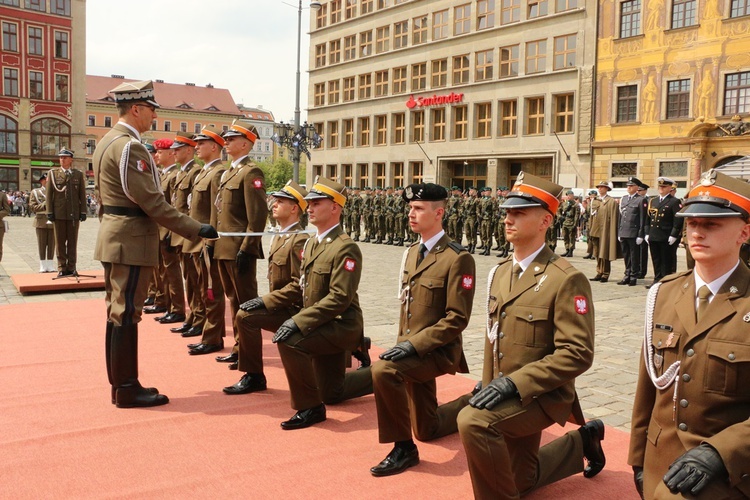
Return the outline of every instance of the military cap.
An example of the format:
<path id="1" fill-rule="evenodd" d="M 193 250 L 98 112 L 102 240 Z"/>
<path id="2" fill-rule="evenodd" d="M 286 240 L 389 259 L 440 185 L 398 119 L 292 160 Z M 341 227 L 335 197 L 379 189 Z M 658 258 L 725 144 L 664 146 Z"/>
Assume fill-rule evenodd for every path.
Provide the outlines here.
<path id="1" fill-rule="evenodd" d="M 605 181 L 601 181 L 594 187 L 605 187 L 609 190 L 611 191 L 613 188 L 613 186 L 611 182 Z"/>
<path id="2" fill-rule="evenodd" d="M 127 103 L 145 102 L 155 108 L 160 108 L 159 104 L 155 100 L 153 86 L 153 82 L 150 80 L 143 81 L 125 82 L 119 85 L 110 91 L 114 96 L 114 100 L 116 104 Z"/>
<path id="3" fill-rule="evenodd" d="M 329 199 L 340 205 L 342 208 L 346 203 L 346 187 L 339 183 L 320 176 L 317 176 L 313 185 L 308 194 L 303 198 L 307 200 L 322 199 Z"/>
<path id="4" fill-rule="evenodd" d="M 258 134 L 257 130 L 254 125 L 250 124 L 246 126 L 239 123 L 236 119 L 229 128 L 222 134 L 225 139 L 231 137 L 243 137 L 254 143 L 257 142 Z"/>
<path id="5" fill-rule="evenodd" d="M 565 194 L 568 195 L 574 195 L 574 191 L 570 189 L 569 189 L 567 190 L 566 190 Z"/>
<path id="6" fill-rule="evenodd" d="M 162 139 L 158 139 L 153 142 L 153 147 L 157 150 L 163 150 L 170 149 L 173 143 L 173 139 L 164 138 Z"/>
<path id="7" fill-rule="evenodd" d="M 554 215 L 559 207 L 559 197 L 563 190 L 563 187 L 554 183 L 521 171 L 518 175 L 515 183 L 501 207 L 510 209 L 515 208 L 542 207 Z"/>
<path id="8" fill-rule="evenodd" d="M 645 191 L 649 189 L 650 187 L 650 186 L 646 184 L 641 182 L 641 184 L 639 184 L 638 191 L 643 190 Z"/>
<path id="9" fill-rule="evenodd" d="M 676 182 L 673 180 L 667 177 L 659 177 L 658 179 L 657 177 L 657 182 L 658 186 L 665 186 L 676 187 Z"/>
<path id="10" fill-rule="evenodd" d="M 635 185 L 640 187 L 642 184 L 642 183 L 638 178 L 634 177 L 629 177 L 626 183 L 626 185 L 630 186 L 631 185 Z"/>
<path id="11" fill-rule="evenodd" d="M 403 190 L 405 188 L 402 186 L 398 186 L 394 189 L 397 191 Z"/>
<path id="12" fill-rule="evenodd" d="M 459 186 L 455 185 L 454 184 L 451 188 L 451 190 L 460 190 L 461 188 Z"/>
<path id="13" fill-rule="evenodd" d="M 470 186 L 469 185 L 468 190 L 476 190 L 478 189 L 474 186 Z"/>
<path id="14" fill-rule="evenodd" d="M 73 151 L 70 150 L 66 148 L 61 148 L 57 155 L 59 157 L 71 157 L 71 159 L 74 155 Z"/>
<path id="15" fill-rule="evenodd" d="M 432 183 L 421 183 L 417 184 L 411 184 L 406 187 L 402 197 L 406 202 L 417 201 L 436 201 L 445 200 L 448 196 L 447 190 L 442 186 Z"/>
<path id="16" fill-rule="evenodd" d="M 492 190 L 492 188 L 488 186 L 486 186 L 480 189 L 482 190 L 480 191 L 485 192 L 491 192 Z"/>
<path id="17" fill-rule="evenodd" d="M 208 125 L 203 127 L 199 134 L 197 134 L 192 137 L 193 141 L 213 140 L 215 142 L 220 146 L 223 147 L 225 146 L 225 141 L 220 132 L 213 126 Z"/>
<path id="18" fill-rule="evenodd" d="M 187 146 L 195 147 L 197 143 L 192 137 L 192 135 L 181 131 L 177 131 L 174 141 L 170 149 L 175 149 Z"/>
<path id="19" fill-rule="evenodd" d="M 675 215 L 679 217 L 741 217 L 746 220 L 750 217 L 750 184 L 743 180 L 734 178 L 712 169 L 702 174 L 699 184 L 692 188 L 683 204 L 683 208 Z"/>
<path id="20" fill-rule="evenodd" d="M 293 200 L 299 205 L 302 211 L 306 210 L 308 203 L 305 198 L 308 194 L 308 192 L 298 184 L 292 180 L 289 180 L 281 190 L 271 193 L 271 195 L 277 198 L 284 198 Z"/>
<path id="21" fill-rule="evenodd" d="M 144 147 L 148 150 L 149 153 L 155 153 L 156 151 L 155 147 L 150 143 L 143 143 Z"/>
<path id="22" fill-rule="evenodd" d="M 388 190 L 392 190 L 393 188 L 392 186 L 388 186 L 384 189 Z"/>
<path id="23" fill-rule="evenodd" d="M 594 189 L 591 189 L 588 191 L 588 195 L 594 195 L 598 194 L 598 191 Z"/>
<path id="24" fill-rule="evenodd" d="M 373 189 L 369 186 L 365 186 L 364 189 L 366 191 L 370 191 Z"/>
<path id="25" fill-rule="evenodd" d="M 356 191 L 360 191 L 361 189 L 360 187 L 355 185 L 354 187 L 353 185 L 353 190 Z"/>
<path id="26" fill-rule="evenodd" d="M 39 180 L 40 182 L 47 179 L 47 173 L 45 172 L 40 175 Z"/>

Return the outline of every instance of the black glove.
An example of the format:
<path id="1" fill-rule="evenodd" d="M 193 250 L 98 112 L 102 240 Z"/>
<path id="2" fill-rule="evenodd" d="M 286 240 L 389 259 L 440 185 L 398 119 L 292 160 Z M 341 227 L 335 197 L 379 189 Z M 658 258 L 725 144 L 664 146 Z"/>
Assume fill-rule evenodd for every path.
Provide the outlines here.
<path id="1" fill-rule="evenodd" d="M 666 485 L 672 493 L 689 493 L 696 495 L 710 482 L 717 479 L 727 479 L 728 473 L 722 459 L 718 452 L 711 446 L 704 443 L 695 448 L 689 450 L 671 464 L 663 479 Z"/>
<path id="2" fill-rule="evenodd" d="M 643 467 L 633 466 L 633 476 L 635 487 L 639 494 L 641 499 L 644 499 L 643 488 Z"/>
<path id="3" fill-rule="evenodd" d="M 498 377 L 492 381 L 469 400 L 469 404 L 473 407 L 479 409 L 491 409 L 502 401 L 517 396 L 517 389 L 512 380 L 506 377 Z"/>
<path id="4" fill-rule="evenodd" d="M 198 234 L 201 238 L 212 239 L 217 239 L 219 236 L 215 228 L 209 224 L 202 224 Z"/>
<path id="5" fill-rule="evenodd" d="M 236 263 L 238 274 L 245 274 L 249 270 L 250 264 L 250 255 L 243 251 L 239 250 L 236 256 Z"/>
<path id="6" fill-rule="evenodd" d="M 173 251 L 171 247 L 171 233 L 167 233 L 167 234 L 164 239 L 165 244 L 169 252 Z"/>
<path id="7" fill-rule="evenodd" d="M 244 302 L 238 307 L 245 312 L 249 312 L 254 310 L 265 309 L 265 305 L 261 297 L 257 297 Z"/>
<path id="8" fill-rule="evenodd" d="M 81 213 L 79 218 L 80 222 L 82 222 L 86 221 L 87 217 L 88 216 L 84 213 Z"/>
<path id="9" fill-rule="evenodd" d="M 285 321 L 278 329 L 272 338 L 272 342 L 275 343 L 282 342 L 294 334 L 300 331 L 294 320 L 290 318 Z"/>
<path id="10" fill-rule="evenodd" d="M 49 222 L 53 222 L 55 221 L 55 217 L 53 213 L 48 213 L 47 215 L 47 219 Z"/>
<path id="11" fill-rule="evenodd" d="M 417 354 L 416 350 L 409 340 L 397 344 L 393 347 L 379 355 L 380 359 L 385 360 L 395 361 Z"/>

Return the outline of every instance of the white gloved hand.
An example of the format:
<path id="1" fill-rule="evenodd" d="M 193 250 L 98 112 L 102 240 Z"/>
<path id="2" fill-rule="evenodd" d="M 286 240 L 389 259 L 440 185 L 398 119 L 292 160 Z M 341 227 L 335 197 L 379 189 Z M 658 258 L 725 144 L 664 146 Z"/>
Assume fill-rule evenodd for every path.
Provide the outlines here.
<path id="1" fill-rule="evenodd" d="M 637 245 L 641 245 L 644 241 L 644 239 L 639 237 L 636 238 L 636 243 Z"/>
<path id="2" fill-rule="evenodd" d="M 668 239 L 668 243 L 670 246 L 674 244 L 677 240 L 677 238 L 673 236 L 670 236 Z"/>
<path id="3" fill-rule="evenodd" d="M 647 234 L 645 237 L 645 241 L 648 245 L 649 241 L 649 237 Z"/>
<path id="4" fill-rule="evenodd" d="M 617 237 L 618 242 L 621 242 L 622 240 L 620 236 Z"/>

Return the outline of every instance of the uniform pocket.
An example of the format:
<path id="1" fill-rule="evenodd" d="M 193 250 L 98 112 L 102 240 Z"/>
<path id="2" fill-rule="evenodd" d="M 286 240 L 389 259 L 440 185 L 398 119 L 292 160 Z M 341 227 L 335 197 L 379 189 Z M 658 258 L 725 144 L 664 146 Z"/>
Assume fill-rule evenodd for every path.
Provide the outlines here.
<path id="1" fill-rule="evenodd" d="M 707 348 L 708 359 L 705 375 L 705 389 L 710 392 L 715 392 L 728 395 L 750 396 L 750 385 L 748 381 L 750 377 L 750 345 L 735 342 L 719 340 L 709 340 Z"/>
<path id="2" fill-rule="evenodd" d="M 526 305 L 520 305 L 515 307 L 514 314 L 516 319 L 515 324 L 517 327 L 517 331 L 513 332 L 514 343 L 534 347 L 547 347 L 549 334 L 553 330 L 549 322 L 549 307 Z"/>
<path id="3" fill-rule="evenodd" d="M 239 184 L 229 184 L 225 186 L 223 195 L 222 196 L 224 205 L 232 205 L 239 202 L 242 195 Z"/>
<path id="4" fill-rule="evenodd" d="M 316 264 L 309 275 L 310 279 L 309 285 L 312 290 L 321 291 L 328 290 L 329 286 L 332 269 L 332 262 L 325 262 L 321 263 L 316 263 Z"/>
<path id="5" fill-rule="evenodd" d="M 426 276 L 420 279 L 416 293 L 415 299 L 419 304 L 429 306 L 439 306 L 445 303 L 445 279 L 433 278 Z"/>

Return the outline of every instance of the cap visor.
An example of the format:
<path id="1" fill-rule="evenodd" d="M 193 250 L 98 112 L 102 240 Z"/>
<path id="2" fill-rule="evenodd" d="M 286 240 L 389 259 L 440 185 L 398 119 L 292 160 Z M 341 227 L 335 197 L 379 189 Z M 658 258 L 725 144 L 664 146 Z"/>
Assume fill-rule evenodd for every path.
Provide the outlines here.
<path id="1" fill-rule="evenodd" d="M 521 208 L 540 207 L 544 206 L 540 203 L 530 199 L 518 196 L 509 196 L 499 208 Z"/>
<path id="2" fill-rule="evenodd" d="M 715 204 L 695 202 L 685 205 L 682 210 L 674 215 L 677 217 L 696 217 L 717 218 L 740 217 L 744 216 L 739 212 L 726 207 L 719 206 Z"/>

